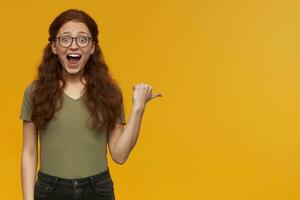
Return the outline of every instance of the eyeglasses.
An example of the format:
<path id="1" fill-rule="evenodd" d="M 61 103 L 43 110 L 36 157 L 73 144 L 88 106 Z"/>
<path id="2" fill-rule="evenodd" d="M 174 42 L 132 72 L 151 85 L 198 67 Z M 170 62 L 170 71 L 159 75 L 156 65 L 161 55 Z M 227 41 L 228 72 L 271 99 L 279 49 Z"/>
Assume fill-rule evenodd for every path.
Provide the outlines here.
<path id="1" fill-rule="evenodd" d="M 61 46 L 66 48 L 71 46 L 73 42 L 74 38 L 75 39 L 77 46 L 78 46 L 82 48 L 86 47 L 87 45 L 88 47 L 89 42 L 91 39 L 91 37 L 85 36 L 74 37 L 68 36 L 60 36 L 62 37 L 57 37 L 58 40 Z"/>

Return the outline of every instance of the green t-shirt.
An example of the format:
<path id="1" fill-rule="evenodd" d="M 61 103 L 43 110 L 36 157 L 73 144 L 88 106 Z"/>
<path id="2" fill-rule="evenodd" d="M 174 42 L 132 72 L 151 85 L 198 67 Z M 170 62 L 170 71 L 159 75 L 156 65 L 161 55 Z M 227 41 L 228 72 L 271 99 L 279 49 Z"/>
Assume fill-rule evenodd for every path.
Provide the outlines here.
<path id="1" fill-rule="evenodd" d="M 88 108 L 83 104 L 82 96 L 78 99 L 73 99 L 64 93 L 63 94 L 63 101 L 61 109 L 56 112 L 55 115 L 56 119 L 52 118 L 44 129 L 39 129 L 40 141 L 40 171 L 55 176 L 66 178 L 81 178 L 101 173 L 107 169 L 107 135 L 106 131 L 99 133 L 94 129 L 90 128 L 87 124 L 89 113 Z M 29 94 L 32 90 L 34 85 L 33 82 L 25 87 L 21 111 L 19 118 L 24 120 L 31 121 L 32 105 L 29 98 Z M 126 124 L 124 112 L 124 107 L 122 104 L 122 112 L 118 119 L 118 123 Z"/>

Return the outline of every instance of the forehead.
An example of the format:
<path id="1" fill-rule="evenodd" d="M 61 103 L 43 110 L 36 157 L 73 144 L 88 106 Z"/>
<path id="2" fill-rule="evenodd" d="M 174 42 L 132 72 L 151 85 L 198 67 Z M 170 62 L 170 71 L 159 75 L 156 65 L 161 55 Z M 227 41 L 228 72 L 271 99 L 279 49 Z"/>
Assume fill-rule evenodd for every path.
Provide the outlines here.
<path id="1" fill-rule="evenodd" d="M 71 21 L 67 22 L 60 27 L 60 29 L 59 29 L 57 34 L 59 35 L 68 33 L 76 35 L 76 34 L 80 33 L 84 32 L 82 33 L 90 34 L 90 32 L 88 28 L 85 24 L 81 22 L 80 22 Z"/>

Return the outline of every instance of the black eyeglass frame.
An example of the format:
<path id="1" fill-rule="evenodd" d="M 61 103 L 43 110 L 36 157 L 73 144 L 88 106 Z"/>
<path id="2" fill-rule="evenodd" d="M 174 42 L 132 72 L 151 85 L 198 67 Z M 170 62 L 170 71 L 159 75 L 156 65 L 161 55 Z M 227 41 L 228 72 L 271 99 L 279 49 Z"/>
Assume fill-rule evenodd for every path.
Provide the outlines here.
<path id="1" fill-rule="evenodd" d="M 79 38 L 79 37 L 68 37 L 72 39 L 72 40 L 69 46 L 65 46 L 61 44 L 60 38 L 65 37 L 67 36 L 60 36 L 62 37 L 58 37 L 56 38 L 61 46 L 65 48 L 69 48 L 73 43 L 74 38 L 75 39 L 76 45 L 81 48 L 84 48 L 88 46 L 90 42 L 90 41 L 92 38 L 88 36 L 84 36 L 84 37 L 88 38 L 88 41 L 86 45 L 84 46 L 82 46 L 78 45 L 77 39 Z M 80 38 L 81 36 L 82 37 L 81 35 Z"/>

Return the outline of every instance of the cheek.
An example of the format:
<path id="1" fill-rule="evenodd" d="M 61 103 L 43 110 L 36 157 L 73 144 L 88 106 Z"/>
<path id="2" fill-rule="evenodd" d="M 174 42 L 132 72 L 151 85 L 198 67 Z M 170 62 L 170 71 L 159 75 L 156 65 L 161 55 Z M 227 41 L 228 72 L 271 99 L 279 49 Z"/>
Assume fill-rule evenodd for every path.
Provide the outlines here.
<path id="1" fill-rule="evenodd" d="M 91 51 L 90 50 L 85 52 L 84 53 L 84 61 L 87 62 L 91 56 Z"/>
<path id="2" fill-rule="evenodd" d="M 57 49 L 57 54 L 56 54 L 60 60 L 64 60 L 65 56 L 66 58 L 65 51 L 61 49 Z"/>
<path id="3" fill-rule="evenodd" d="M 65 61 L 65 56 L 61 54 L 57 54 L 59 60 L 62 65 Z"/>
<path id="4" fill-rule="evenodd" d="M 89 54 L 87 54 L 86 56 L 85 54 L 83 61 L 83 65 L 85 65 L 90 58 Z"/>

